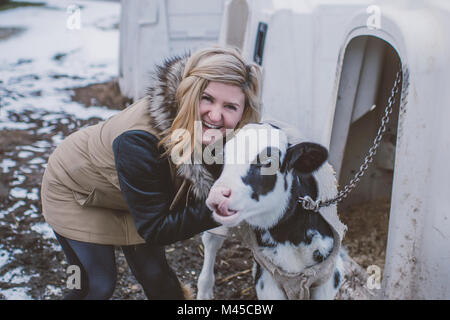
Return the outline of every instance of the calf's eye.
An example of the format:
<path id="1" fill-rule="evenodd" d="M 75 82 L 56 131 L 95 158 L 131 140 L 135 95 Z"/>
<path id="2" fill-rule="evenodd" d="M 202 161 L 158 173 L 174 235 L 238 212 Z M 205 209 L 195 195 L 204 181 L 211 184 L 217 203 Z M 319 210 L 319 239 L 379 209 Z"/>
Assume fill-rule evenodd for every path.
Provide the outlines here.
<path id="1" fill-rule="evenodd" d="M 259 156 L 259 160 L 257 164 L 260 166 L 265 167 L 270 167 L 273 162 L 273 159 L 270 157 L 265 156 L 261 156 L 260 158 Z"/>
<path id="2" fill-rule="evenodd" d="M 273 163 L 273 159 L 269 158 L 269 159 L 264 160 L 266 161 L 261 162 L 261 165 L 265 167 L 271 167 L 269 166 Z"/>

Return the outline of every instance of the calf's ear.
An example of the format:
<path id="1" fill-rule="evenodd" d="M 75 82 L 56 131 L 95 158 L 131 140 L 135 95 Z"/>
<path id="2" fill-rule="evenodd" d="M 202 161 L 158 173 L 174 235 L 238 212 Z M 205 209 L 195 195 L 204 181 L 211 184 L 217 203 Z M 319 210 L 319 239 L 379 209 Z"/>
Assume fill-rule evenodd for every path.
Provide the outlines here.
<path id="1" fill-rule="evenodd" d="M 326 161 L 328 156 L 328 152 L 326 148 L 318 144 L 314 143 L 307 142 L 303 142 L 289 147 L 287 150 L 286 155 L 284 162 L 288 169 L 294 169 L 303 174 L 307 174 L 315 171 Z"/>

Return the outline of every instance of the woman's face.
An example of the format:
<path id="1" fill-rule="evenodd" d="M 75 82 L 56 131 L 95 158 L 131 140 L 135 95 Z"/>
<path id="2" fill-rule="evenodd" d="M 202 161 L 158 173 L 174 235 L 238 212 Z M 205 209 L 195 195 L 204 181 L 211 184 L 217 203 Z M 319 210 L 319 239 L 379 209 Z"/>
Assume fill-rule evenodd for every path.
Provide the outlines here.
<path id="1" fill-rule="evenodd" d="M 205 89 L 201 97 L 199 105 L 199 112 L 202 123 L 202 144 L 208 144 L 214 141 L 214 133 L 220 132 L 224 137 L 225 135 L 226 129 L 234 129 L 242 117 L 245 105 L 245 96 L 241 88 L 237 86 L 211 81 Z M 205 131 L 210 130 L 209 133 Z"/>

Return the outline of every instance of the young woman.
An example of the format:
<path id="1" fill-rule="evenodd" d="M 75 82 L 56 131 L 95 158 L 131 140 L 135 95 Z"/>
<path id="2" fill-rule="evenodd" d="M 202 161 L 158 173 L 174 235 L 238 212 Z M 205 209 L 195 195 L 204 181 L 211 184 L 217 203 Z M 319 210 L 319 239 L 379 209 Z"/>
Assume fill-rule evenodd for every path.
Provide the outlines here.
<path id="1" fill-rule="evenodd" d="M 145 97 L 107 120 L 71 134 L 57 147 L 50 157 L 43 177 L 41 191 L 43 215 L 55 232 L 70 265 L 78 265 L 81 271 L 81 287 L 69 292 L 63 299 L 108 299 L 113 295 L 116 279 L 114 246 L 121 246 L 131 270 L 149 299 L 184 299 L 185 291 L 166 261 L 164 246 L 218 226 L 211 218 L 211 212 L 204 203 L 210 188 L 221 172 L 221 165 L 191 164 L 190 158 L 199 149 L 194 146 L 206 146 L 212 142 L 207 130 L 212 129 L 224 136 L 227 129 L 238 129 L 247 123 L 259 121 L 261 72 L 257 65 L 246 63 L 236 49 L 214 47 L 201 50 L 190 56 L 170 59 L 156 69 L 155 81 Z M 183 156 L 184 161 L 173 162 L 171 156 L 177 150 L 193 150 Z M 181 129 L 190 134 L 191 139 L 173 139 L 173 133 Z M 195 138 L 194 129 L 200 124 L 202 128 L 200 138 Z"/>

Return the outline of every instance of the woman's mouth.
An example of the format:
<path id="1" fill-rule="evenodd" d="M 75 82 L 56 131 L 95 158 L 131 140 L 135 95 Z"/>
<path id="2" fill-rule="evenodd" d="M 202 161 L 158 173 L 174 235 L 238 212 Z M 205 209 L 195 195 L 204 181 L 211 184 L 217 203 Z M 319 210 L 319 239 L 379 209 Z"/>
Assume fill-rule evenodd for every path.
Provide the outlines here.
<path id="1" fill-rule="evenodd" d="M 221 124 L 220 126 L 216 125 L 213 125 L 204 121 L 202 121 L 203 126 L 202 127 L 202 135 L 203 133 L 202 142 L 204 144 L 209 144 L 223 137 L 223 129 L 224 128 Z"/>
<path id="2" fill-rule="evenodd" d="M 224 126 L 220 125 L 215 125 L 205 122 L 207 121 L 202 121 L 203 125 L 208 128 L 211 129 L 220 129 Z"/>

